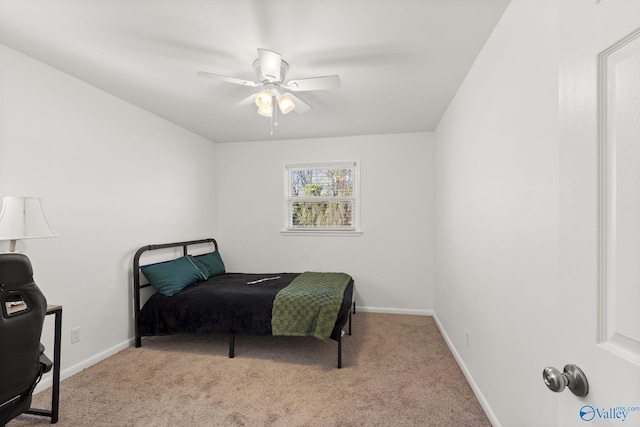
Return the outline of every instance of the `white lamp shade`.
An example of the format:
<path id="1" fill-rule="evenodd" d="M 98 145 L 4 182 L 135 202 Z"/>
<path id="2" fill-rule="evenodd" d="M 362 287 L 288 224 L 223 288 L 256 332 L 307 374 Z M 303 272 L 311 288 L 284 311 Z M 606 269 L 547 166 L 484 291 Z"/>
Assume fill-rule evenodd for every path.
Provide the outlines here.
<path id="1" fill-rule="evenodd" d="M 273 113 L 273 107 L 270 105 L 266 105 L 268 106 L 258 108 L 258 114 L 267 117 L 271 117 Z"/>
<path id="2" fill-rule="evenodd" d="M 295 105 L 293 101 L 287 94 L 282 94 L 284 95 L 280 95 L 277 99 L 278 103 L 280 109 L 283 114 L 287 114 L 295 108 Z"/>
<path id="3" fill-rule="evenodd" d="M 50 227 L 44 215 L 39 198 L 25 197 L 11 197 L 3 197 L 2 211 L 0 213 L 0 240 L 16 240 L 32 238 L 38 238 L 55 237 L 56 233 Z"/>
<path id="4" fill-rule="evenodd" d="M 272 100 L 272 96 L 271 92 L 267 89 L 262 89 L 258 94 L 255 100 L 256 105 L 260 108 L 267 108 L 265 107 L 271 106 Z"/>

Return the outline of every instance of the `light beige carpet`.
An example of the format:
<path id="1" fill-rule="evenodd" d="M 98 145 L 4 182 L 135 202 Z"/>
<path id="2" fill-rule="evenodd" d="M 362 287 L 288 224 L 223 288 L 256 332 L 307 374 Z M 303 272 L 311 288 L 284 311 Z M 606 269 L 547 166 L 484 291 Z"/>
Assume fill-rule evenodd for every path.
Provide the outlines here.
<path id="1" fill-rule="evenodd" d="M 142 348 L 129 348 L 61 382 L 60 426 L 459 426 L 491 426 L 431 317 L 358 313 L 353 318 L 353 335 L 343 337 L 343 369 L 337 369 L 337 343 L 333 341 L 322 342 L 314 338 L 265 337 L 237 337 L 236 342 L 236 358 L 228 359 L 227 337 L 181 336 L 143 338 Z M 49 419 L 28 415 L 22 415 L 7 425 L 13 427 L 48 424 Z M 50 388 L 34 396 L 34 407 L 49 407 Z"/>

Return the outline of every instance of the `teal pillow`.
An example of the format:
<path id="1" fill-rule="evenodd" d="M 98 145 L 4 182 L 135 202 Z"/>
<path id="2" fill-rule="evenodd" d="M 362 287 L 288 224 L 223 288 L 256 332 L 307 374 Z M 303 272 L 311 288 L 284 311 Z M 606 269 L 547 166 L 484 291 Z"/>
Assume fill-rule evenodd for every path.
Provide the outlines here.
<path id="1" fill-rule="evenodd" d="M 198 268 L 192 259 L 184 255 L 183 257 L 170 261 L 158 263 L 141 267 L 142 272 L 153 288 L 163 295 L 170 296 L 199 280 L 203 280 L 207 278 L 205 273 Z"/>
<path id="2" fill-rule="evenodd" d="M 225 274 L 225 267 L 220 255 L 218 251 L 214 252 L 209 253 L 202 255 L 194 256 L 193 259 L 200 270 L 208 273 L 208 277 L 212 277 L 218 275 Z"/>

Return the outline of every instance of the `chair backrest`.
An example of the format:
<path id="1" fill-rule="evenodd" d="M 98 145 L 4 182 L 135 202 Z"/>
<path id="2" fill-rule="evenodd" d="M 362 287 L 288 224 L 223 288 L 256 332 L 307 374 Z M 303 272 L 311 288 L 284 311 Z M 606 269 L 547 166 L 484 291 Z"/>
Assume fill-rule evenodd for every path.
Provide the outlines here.
<path id="1" fill-rule="evenodd" d="M 19 253 L 1 253 L 0 258 L 0 419 L 0 426 L 29 408 L 33 387 L 40 374 L 40 340 L 47 304 L 45 297 L 33 281 L 33 271 L 28 257 Z"/>

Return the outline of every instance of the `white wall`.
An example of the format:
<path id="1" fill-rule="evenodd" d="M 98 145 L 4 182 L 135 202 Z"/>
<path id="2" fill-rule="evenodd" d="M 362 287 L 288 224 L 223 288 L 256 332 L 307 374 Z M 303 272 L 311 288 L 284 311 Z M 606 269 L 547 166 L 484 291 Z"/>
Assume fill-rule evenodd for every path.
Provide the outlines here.
<path id="1" fill-rule="evenodd" d="M 353 275 L 356 284 L 357 303 L 360 308 L 381 311 L 420 314 L 431 313 L 432 306 L 434 240 L 433 231 L 434 139 L 431 133 L 365 136 L 319 139 L 219 144 L 218 149 L 217 177 L 218 189 L 218 242 L 228 271 L 262 272 L 343 271 Z M 286 163 L 323 162 L 321 161 L 359 160 L 360 164 L 361 192 L 361 219 L 363 234 L 359 237 L 285 236 L 280 233 L 284 226 L 284 167 Z"/>
<path id="2" fill-rule="evenodd" d="M 556 424 L 557 398 L 543 385 L 541 373 L 544 366 L 568 362 L 552 359 L 560 339 L 556 333 L 564 308 L 558 301 L 558 226 L 559 192 L 558 169 L 558 14 L 556 0 L 513 0 L 480 54 L 437 129 L 437 191 L 436 205 L 437 263 L 434 311 L 442 329 L 494 422 L 506 426 L 551 426 Z"/>
<path id="3" fill-rule="evenodd" d="M 60 237 L 52 239 L 18 241 L 18 250 L 27 254 L 32 261 L 36 281 L 51 304 L 63 304 L 62 372 L 66 376 L 126 345 L 133 334 L 130 269 L 133 255 L 137 248 L 147 244 L 198 238 L 215 234 L 216 212 L 215 176 L 216 148 L 213 143 L 4 46 L 0 44 L 0 195 L 23 195 L 40 197 L 49 222 Z M 53 319 L 47 318 L 42 339 L 52 355 Z M 70 344 L 70 329 L 80 327 L 80 343 Z M 0 242 L 0 251 L 8 250 L 8 242 Z"/>

